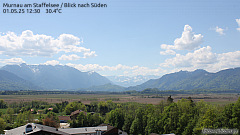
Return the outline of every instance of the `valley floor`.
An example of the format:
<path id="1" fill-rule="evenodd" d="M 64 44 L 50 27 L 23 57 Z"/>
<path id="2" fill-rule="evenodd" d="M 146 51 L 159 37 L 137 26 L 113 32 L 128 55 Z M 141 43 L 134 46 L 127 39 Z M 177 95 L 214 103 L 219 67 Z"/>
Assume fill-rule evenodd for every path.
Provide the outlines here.
<path id="1" fill-rule="evenodd" d="M 26 102 L 34 100 L 43 101 L 45 101 L 51 103 L 59 103 L 63 101 L 73 102 L 74 101 L 80 101 L 85 104 L 89 104 L 94 101 L 104 101 L 111 100 L 116 103 L 133 102 L 151 104 L 157 104 L 162 100 L 166 101 L 169 95 L 154 94 L 142 95 L 119 94 L 118 94 L 45 94 L 41 95 L 0 95 L 0 99 L 4 99 L 3 100 L 8 103 L 17 102 Z M 238 94 L 234 94 L 230 93 L 232 94 L 175 94 L 171 95 L 174 100 L 174 102 L 176 102 L 181 99 L 191 97 L 193 101 L 197 102 L 201 100 L 203 100 L 211 104 L 222 105 L 223 105 L 236 102 L 240 95 Z"/>

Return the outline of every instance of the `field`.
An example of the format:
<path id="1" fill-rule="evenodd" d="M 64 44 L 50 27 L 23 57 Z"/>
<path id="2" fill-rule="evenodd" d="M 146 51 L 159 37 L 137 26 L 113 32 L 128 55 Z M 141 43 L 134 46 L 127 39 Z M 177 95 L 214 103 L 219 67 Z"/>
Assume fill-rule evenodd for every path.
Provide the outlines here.
<path id="1" fill-rule="evenodd" d="M 49 94 L 47 95 L 0 95 L 0 99 L 2 99 L 6 102 L 10 103 L 15 102 L 26 102 L 34 100 L 45 101 L 51 103 L 58 103 L 63 101 L 67 101 L 71 102 L 76 101 L 80 101 L 85 104 L 89 104 L 94 101 L 104 101 L 111 100 L 114 102 L 122 103 L 125 102 L 134 102 L 150 104 L 157 104 L 162 100 L 167 100 L 168 95 L 138 95 L 118 94 Z M 174 95 L 171 96 L 174 100 L 174 102 L 176 102 L 182 98 L 186 98 L 190 97 L 196 102 L 203 100 L 211 104 L 220 105 L 222 105 L 236 102 L 238 99 L 240 95 L 236 94 L 178 94 Z"/>

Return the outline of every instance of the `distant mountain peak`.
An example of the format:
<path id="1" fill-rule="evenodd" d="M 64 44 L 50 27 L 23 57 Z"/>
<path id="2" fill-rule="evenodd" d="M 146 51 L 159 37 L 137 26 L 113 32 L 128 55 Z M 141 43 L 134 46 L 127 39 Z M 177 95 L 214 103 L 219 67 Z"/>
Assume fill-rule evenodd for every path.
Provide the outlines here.
<path id="1" fill-rule="evenodd" d="M 26 80 L 31 82 L 36 85 L 46 89 L 58 89 L 63 90 L 72 89 L 87 88 L 96 85 L 102 85 L 107 83 L 111 83 L 111 81 L 95 72 L 82 72 L 72 67 L 71 67 L 64 65 L 54 65 L 56 66 L 48 65 L 32 65 L 23 64 L 19 65 L 7 65 L 1 68 L 2 69 L 17 75 L 18 76 Z"/>

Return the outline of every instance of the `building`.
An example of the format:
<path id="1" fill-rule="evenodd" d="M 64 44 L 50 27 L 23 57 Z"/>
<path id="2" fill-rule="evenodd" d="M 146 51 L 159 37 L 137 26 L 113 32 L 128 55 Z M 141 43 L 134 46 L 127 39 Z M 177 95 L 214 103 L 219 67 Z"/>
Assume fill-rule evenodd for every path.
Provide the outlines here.
<path id="1" fill-rule="evenodd" d="M 97 127 L 92 127 L 76 128 L 60 129 L 59 130 L 63 132 L 65 132 L 71 135 L 103 135 L 103 133 L 107 131 L 107 126 L 101 126 Z"/>
<path id="2" fill-rule="evenodd" d="M 43 114 L 43 110 L 39 110 L 38 109 L 37 114 Z"/>
<path id="3" fill-rule="evenodd" d="M 33 123 L 29 123 L 25 125 L 14 129 L 9 130 L 5 132 L 5 135 L 127 135 L 126 133 L 120 130 L 115 127 L 106 124 L 102 124 L 96 127 L 88 127 L 74 128 L 58 129 L 51 127 L 37 124 Z"/>
<path id="4" fill-rule="evenodd" d="M 102 124 L 96 127 L 89 127 L 73 128 L 63 129 L 59 129 L 60 131 L 65 132 L 71 135 L 127 135 L 126 133 L 122 131 L 115 127 L 105 124 Z"/>
<path id="5" fill-rule="evenodd" d="M 71 119 L 76 119 L 78 115 L 82 112 L 86 115 L 87 115 L 87 112 L 85 112 L 81 110 L 77 110 L 73 112 L 72 112 L 70 116 Z"/>
<path id="6" fill-rule="evenodd" d="M 60 123 L 60 128 L 69 128 L 70 127 L 70 123 L 67 122 L 71 120 L 70 117 L 71 116 L 58 116 Z"/>
<path id="7" fill-rule="evenodd" d="M 60 123 L 66 123 L 71 120 L 70 117 L 71 116 L 58 116 L 58 117 L 60 121 Z"/>
<path id="8" fill-rule="evenodd" d="M 69 134 L 58 130 L 58 129 L 51 127 L 38 124 L 33 123 L 29 123 L 25 125 L 20 127 L 9 130 L 5 132 L 5 135 L 71 135 Z"/>

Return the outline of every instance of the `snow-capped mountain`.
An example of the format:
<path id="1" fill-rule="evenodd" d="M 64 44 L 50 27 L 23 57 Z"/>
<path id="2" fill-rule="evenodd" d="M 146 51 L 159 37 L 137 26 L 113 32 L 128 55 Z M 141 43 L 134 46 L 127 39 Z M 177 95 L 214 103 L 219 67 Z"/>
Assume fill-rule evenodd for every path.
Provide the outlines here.
<path id="1" fill-rule="evenodd" d="M 6 65 L 0 69 L 5 70 L 14 74 L 25 80 L 29 81 L 34 84 L 45 89 L 59 89 L 63 90 L 68 89 L 72 89 L 87 88 L 93 86 L 102 85 L 106 84 L 111 83 L 111 81 L 95 72 L 82 72 L 72 67 L 59 65 L 54 66 L 50 65 L 33 65 L 22 64 L 18 65 Z"/>
<path id="2" fill-rule="evenodd" d="M 133 86 L 141 84 L 151 79 L 156 79 L 161 77 L 152 75 L 145 76 L 140 75 L 136 76 L 104 76 L 106 77 L 110 80 L 115 84 L 125 87 Z"/>

